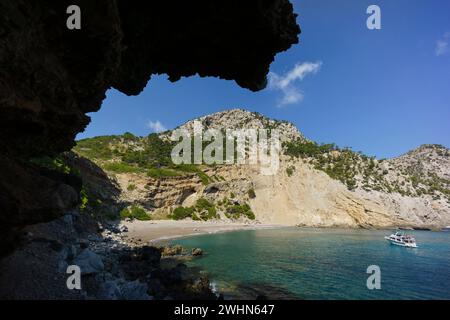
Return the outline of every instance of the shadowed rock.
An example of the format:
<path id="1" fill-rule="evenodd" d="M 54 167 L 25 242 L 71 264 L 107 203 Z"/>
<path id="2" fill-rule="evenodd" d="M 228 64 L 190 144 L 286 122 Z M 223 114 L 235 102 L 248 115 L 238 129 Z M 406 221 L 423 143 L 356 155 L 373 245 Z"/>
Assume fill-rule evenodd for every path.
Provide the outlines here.
<path id="1" fill-rule="evenodd" d="M 2 246 L 8 246 L 6 240 L 13 237 L 11 229 L 28 224 L 51 219 L 76 204 L 77 187 L 73 187 L 64 176 L 42 177 L 40 171 L 25 164 L 30 157 L 53 155 L 72 148 L 76 134 L 82 131 L 90 121 L 86 113 L 99 110 L 107 89 L 113 87 L 128 95 L 140 93 L 153 74 L 167 74 L 172 82 L 191 75 L 212 76 L 235 81 L 244 88 L 259 90 L 265 87 L 269 66 L 277 53 L 285 50 L 298 41 L 299 29 L 292 6 L 287 0 L 212 1 L 208 0 L 167 2 L 162 1 L 88 0 L 2 0 L 0 4 L 0 134 L 1 163 L 14 163 L 0 167 L 0 209 L 1 221 L 10 221 L 2 227 Z M 66 7 L 74 4 L 79 5 L 82 13 L 82 30 L 67 30 L 66 25 Z M 46 200 L 45 208 L 38 197 Z M 36 191 L 36 197 L 31 196 L 33 187 Z M 14 179 L 14 173 L 19 174 L 19 179 Z"/>

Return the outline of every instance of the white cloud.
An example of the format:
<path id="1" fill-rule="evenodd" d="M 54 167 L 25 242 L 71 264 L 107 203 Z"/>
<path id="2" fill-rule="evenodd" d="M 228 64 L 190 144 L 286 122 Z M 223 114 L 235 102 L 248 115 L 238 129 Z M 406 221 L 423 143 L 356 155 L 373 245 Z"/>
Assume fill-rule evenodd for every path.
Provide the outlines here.
<path id="1" fill-rule="evenodd" d="M 273 72 L 269 72 L 269 88 L 273 90 L 278 90 L 282 92 L 283 96 L 280 100 L 278 106 L 279 107 L 285 106 L 285 105 L 298 103 L 302 101 L 304 97 L 300 89 L 294 85 L 296 81 L 300 81 L 304 79 L 308 74 L 315 74 L 321 69 L 322 62 L 306 62 L 302 63 L 297 63 L 294 68 L 289 71 L 283 75 L 279 75 Z"/>
<path id="2" fill-rule="evenodd" d="M 158 120 L 154 122 L 150 120 L 149 120 L 147 124 L 147 127 L 151 129 L 152 131 L 157 133 L 160 132 L 166 131 L 168 129 Z"/>
<path id="3" fill-rule="evenodd" d="M 450 32 L 448 32 L 444 34 L 444 35 L 441 39 L 437 40 L 436 45 L 435 52 L 436 56 L 439 56 L 444 55 L 450 52 L 450 48 L 449 44 L 450 38 Z"/>

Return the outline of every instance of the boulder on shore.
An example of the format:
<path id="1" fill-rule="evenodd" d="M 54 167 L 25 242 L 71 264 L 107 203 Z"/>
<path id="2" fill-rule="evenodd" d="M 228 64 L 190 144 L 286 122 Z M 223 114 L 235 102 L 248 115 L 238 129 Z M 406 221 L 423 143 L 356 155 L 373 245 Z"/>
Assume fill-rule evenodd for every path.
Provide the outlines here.
<path id="1" fill-rule="evenodd" d="M 200 248 L 193 248 L 191 253 L 193 257 L 194 256 L 202 256 L 203 254 L 203 250 Z"/>
<path id="2" fill-rule="evenodd" d="M 173 246 L 167 246 L 162 249 L 162 256 L 172 256 L 181 255 L 183 251 L 183 247 L 180 245 L 175 245 Z"/>

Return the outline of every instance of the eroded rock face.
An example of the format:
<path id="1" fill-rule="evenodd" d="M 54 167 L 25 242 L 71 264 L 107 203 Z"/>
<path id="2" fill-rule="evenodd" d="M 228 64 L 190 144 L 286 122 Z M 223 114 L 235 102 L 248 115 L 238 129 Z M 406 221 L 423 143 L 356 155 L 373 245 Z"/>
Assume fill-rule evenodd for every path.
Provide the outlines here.
<path id="1" fill-rule="evenodd" d="M 98 110 L 106 90 L 110 87 L 119 67 L 122 48 L 122 34 L 118 9 L 114 1 L 103 0 L 93 1 L 76 1 L 83 9 L 83 29 L 78 31 L 71 31 L 66 28 L 66 11 L 69 1 L 45 1 L 2 1 L 0 5 L 0 88 L 0 147 L 7 155 L 25 157 L 64 151 L 72 146 L 75 135 L 87 125 L 90 119 L 84 113 Z"/>
<path id="2" fill-rule="evenodd" d="M 134 1 L 131 6 L 129 1 L 117 1 L 122 23 L 126 48 L 123 52 L 120 71 L 114 86 L 125 93 L 138 94 L 146 84 L 151 74 L 168 74 L 171 81 L 177 81 L 180 77 L 198 74 L 202 76 L 213 76 L 235 81 L 241 86 L 255 91 L 264 88 L 269 67 L 276 53 L 286 50 L 298 40 L 297 35 L 300 30 L 296 23 L 291 4 L 287 0 L 265 1 L 261 0 L 241 1 L 237 0 L 219 1 L 204 0 L 198 1 L 177 1 L 176 3 L 165 1 Z"/>
<path id="3" fill-rule="evenodd" d="M 299 32 L 292 6 L 288 0 L 213 1 L 209 0 L 169 2 L 162 1 L 88 0 L 1 0 L 0 5 L 0 148 L 2 152 L 2 162 L 14 164 L 0 167 L 0 203 L 2 228 L 6 230 L 31 223 L 50 219 L 75 203 L 73 194 L 78 190 L 66 183 L 67 177 L 42 178 L 40 171 L 27 165 L 26 160 L 31 157 L 54 154 L 68 150 L 73 146 L 75 136 L 90 122 L 87 113 L 99 110 L 107 89 L 113 87 L 127 94 L 138 94 L 146 85 L 152 74 L 168 74 L 171 81 L 196 74 L 234 80 L 241 86 L 254 91 L 264 88 L 269 66 L 277 53 L 285 50 L 298 41 Z M 66 8 L 74 3 L 82 9 L 82 29 L 74 31 L 66 29 Z M 61 197 L 47 197 L 46 210 L 40 210 L 42 203 L 29 195 L 34 187 L 38 195 L 50 193 L 57 189 Z M 26 182 L 34 177 L 36 184 L 32 189 Z M 13 179 L 16 172 L 21 178 Z M 67 194 L 63 200 L 62 192 Z"/>

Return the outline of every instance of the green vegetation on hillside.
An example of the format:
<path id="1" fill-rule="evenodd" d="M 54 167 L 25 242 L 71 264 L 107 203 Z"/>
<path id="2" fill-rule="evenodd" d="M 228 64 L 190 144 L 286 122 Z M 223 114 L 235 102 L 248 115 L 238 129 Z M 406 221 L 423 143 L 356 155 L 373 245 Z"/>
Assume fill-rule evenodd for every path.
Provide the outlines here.
<path id="1" fill-rule="evenodd" d="M 432 174 L 425 179 L 417 168 L 413 166 L 401 170 L 395 178 L 391 177 L 387 178 L 390 172 L 389 166 L 382 165 L 386 160 L 381 160 L 377 161 L 374 157 L 369 157 L 359 152 L 355 152 L 347 148 L 340 149 L 334 144 L 326 144 L 320 145 L 314 142 L 298 140 L 297 141 L 287 142 L 283 145 L 284 153 L 289 156 L 296 158 L 301 158 L 315 167 L 315 169 L 323 171 L 332 178 L 340 181 L 346 185 L 349 190 L 353 190 L 358 187 L 368 191 L 372 190 L 390 193 L 394 192 L 399 193 L 404 196 L 419 196 L 427 194 L 432 195 L 434 199 L 439 199 L 442 194 L 450 201 L 450 181 L 440 178 Z M 445 156 L 447 152 L 444 146 L 434 146 L 438 155 Z M 289 166 L 286 170 L 289 177 L 293 174 L 293 170 Z"/>
<path id="2" fill-rule="evenodd" d="M 306 141 L 299 139 L 300 140 L 287 142 L 284 145 L 285 150 L 285 154 L 295 157 L 314 157 L 325 154 L 329 152 L 337 149 L 336 144 L 326 144 L 320 145 L 314 142 Z"/>
<path id="3" fill-rule="evenodd" d="M 233 200 L 227 199 L 229 198 L 223 198 L 225 199 L 218 201 L 218 205 L 221 210 L 225 212 L 226 217 L 230 219 L 238 219 L 242 216 L 244 216 L 251 220 L 253 220 L 256 218 L 250 207 L 247 203 L 239 203 Z"/>
<path id="4" fill-rule="evenodd" d="M 391 168 L 388 160 L 378 160 L 347 148 L 340 148 L 333 144 L 320 144 L 299 138 L 298 140 L 285 142 L 283 148 L 285 154 L 294 158 L 300 158 L 309 163 L 316 169 L 325 172 L 328 176 L 345 184 L 350 191 L 359 188 L 369 191 L 373 190 L 390 193 L 394 192 L 406 196 L 413 196 L 430 195 L 437 199 L 443 196 L 450 202 L 450 184 L 447 180 L 423 173 L 416 169 L 421 165 L 415 165 L 410 168 Z M 200 165 L 190 164 L 174 165 L 171 160 L 171 152 L 175 143 L 162 138 L 156 134 L 151 134 L 146 137 L 137 137 L 129 133 L 122 135 L 97 137 L 78 141 L 74 151 L 83 156 L 93 161 L 105 170 L 111 172 L 144 174 L 155 179 L 160 179 L 177 176 L 196 175 L 206 185 L 212 182 L 224 181 L 224 177 L 216 176 L 208 176 L 205 172 L 205 167 L 213 167 L 214 165 Z M 68 170 L 58 159 L 38 159 L 34 160 L 44 167 L 64 172 Z M 450 156 L 449 152 L 445 147 L 437 145 L 428 145 L 421 148 L 432 148 L 436 155 L 443 157 Z M 290 178 L 294 174 L 295 166 L 287 166 L 286 173 Z M 211 142 L 203 141 L 203 149 Z M 263 119 L 262 115 L 255 114 L 256 119 Z M 224 137 L 224 151 L 226 155 L 226 138 Z M 393 177 L 393 173 L 398 172 L 397 177 Z M 425 155 L 426 159 L 430 159 L 430 155 Z M 266 121 L 267 125 L 274 124 Z"/>
<path id="5" fill-rule="evenodd" d="M 226 210 L 225 215 L 230 219 L 237 219 L 241 217 L 243 215 L 247 217 L 248 219 L 253 220 L 255 219 L 255 216 L 250 207 L 247 203 L 243 204 L 234 204 L 226 206 Z"/>
<path id="6" fill-rule="evenodd" d="M 130 165 L 126 163 L 120 162 L 108 162 L 103 165 L 103 169 L 117 173 L 141 173 L 145 171 L 143 168 L 136 166 Z"/>
<path id="7" fill-rule="evenodd" d="M 289 177 L 290 177 L 294 174 L 295 170 L 295 167 L 294 166 L 290 166 L 286 168 L 286 172 L 288 176 Z"/>
<path id="8" fill-rule="evenodd" d="M 130 219 L 135 219 L 143 221 L 151 220 L 151 218 L 146 212 L 143 208 L 134 205 L 130 208 L 124 208 L 120 213 L 120 217 L 123 219 L 129 218 Z"/>
<path id="9" fill-rule="evenodd" d="M 117 214 L 110 208 L 108 204 L 104 202 L 101 194 L 90 189 L 88 184 L 85 183 L 82 179 L 80 171 L 75 167 L 73 167 L 72 156 L 70 153 L 63 153 L 53 158 L 48 156 L 29 159 L 30 163 L 35 166 L 49 170 L 69 175 L 74 175 L 81 179 L 82 187 L 79 196 L 79 202 L 78 209 L 81 213 L 90 215 L 97 218 L 110 220 L 114 220 L 118 218 Z"/>
<path id="10" fill-rule="evenodd" d="M 193 207 L 184 207 L 182 206 L 175 208 L 170 216 L 171 219 L 176 220 L 182 220 L 186 218 L 191 218 L 194 220 L 202 220 L 206 221 L 211 219 L 215 219 L 219 218 L 215 205 L 206 199 L 204 198 L 200 198 Z"/>
<path id="11" fill-rule="evenodd" d="M 74 149 L 75 152 L 93 161 L 105 170 L 116 173 L 135 173 L 146 174 L 150 177 L 156 179 L 178 176 L 189 174 L 194 174 L 198 176 L 202 183 L 206 185 L 210 182 L 210 177 L 202 170 L 200 165 L 188 164 L 174 165 L 171 160 L 171 153 L 174 143 L 162 139 L 156 134 L 151 134 L 146 137 L 137 137 L 129 133 L 119 136 L 105 136 L 86 139 L 78 141 Z"/>
<path id="12" fill-rule="evenodd" d="M 174 209 L 170 216 L 171 219 L 178 220 L 182 220 L 187 218 L 191 218 L 194 220 L 201 220 L 206 221 L 212 219 L 218 219 L 219 217 L 215 204 L 211 202 L 204 198 L 199 198 L 195 205 L 191 207 L 185 207 L 181 206 Z M 233 202 L 225 198 L 225 199 L 217 203 L 218 207 L 225 213 L 226 217 L 233 220 L 238 219 L 243 216 L 251 220 L 255 220 L 255 216 L 250 207 L 247 203 L 241 204 Z"/>
<path id="13" fill-rule="evenodd" d="M 39 167 L 47 169 L 51 171 L 55 171 L 66 174 L 73 174 L 79 176 L 79 172 L 73 168 L 70 167 L 64 160 L 62 156 L 58 156 L 53 158 L 47 156 L 35 158 L 30 159 L 31 163 Z"/>
<path id="14" fill-rule="evenodd" d="M 324 144 L 320 145 L 314 142 L 308 141 L 298 140 L 296 141 L 288 142 L 284 144 L 284 151 L 286 155 L 298 158 L 311 159 L 313 164 L 316 169 L 324 171 L 332 178 L 340 181 L 346 185 L 352 191 L 356 186 L 355 175 L 356 177 L 356 162 L 360 159 L 365 159 L 367 158 L 348 149 L 340 149 L 334 144 Z M 292 176 L 295 169 L 294 167 L 289 167 L 286 169 L 288 176 Z"/>

